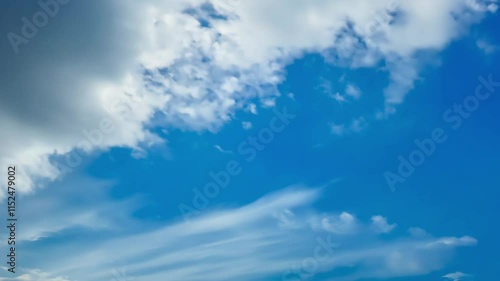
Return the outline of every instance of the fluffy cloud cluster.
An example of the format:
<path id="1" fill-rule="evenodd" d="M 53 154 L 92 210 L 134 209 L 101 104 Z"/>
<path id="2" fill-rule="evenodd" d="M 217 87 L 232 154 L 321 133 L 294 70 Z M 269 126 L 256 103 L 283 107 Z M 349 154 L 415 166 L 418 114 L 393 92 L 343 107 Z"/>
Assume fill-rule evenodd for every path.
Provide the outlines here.
<path id="1" fill-rule="evenodd" d="M 92 151 L 116 147 L 140 148 L 162 141 L 149 130 L 155 126 L 174 127 L 191 130 L 216 130 L 229 121 L 237 110 L 246 107 L 249 102 L 272 104 L 272 100 L 280 95 L 276 87 L 284 78 L 284 67 L 306 53 L 320 53 L 330 62 L 341 67 L 381 67 L 387 71 L 390 83 L 384 91 L 386 104 L 380 105 L 379 117 L 383 118 L 394 112 L 396 106 L 413 87 L 423 63 L 422 53 L 439 51 L 489 13 L 497 12 L 497 0 L 389 1 L 356 0 L 348 2 L 323 0 L 313 1 L 262 0 L 252 1 L 228 0 L 203 1 L 199 0 L 179 1 L 73 1 L 61 6 L 27 43 L 19 45 L 17 56 L 7 39 L 0 43 L 2 58 L 0 84 L 0 130 L 5 133 L 0 150 L 1 163 L 18 164 L 22 191 L 31 191 L 40 180 L 52 180 L 60 176 L 62 170 L 77 166 L 82 155 Z M 24 17 L 29 19 L 42 9 L 37 3 L 16 3 L 0 12 L 5 23 L 0 28 L 0 33 L 23 33 Z M 54 164 L 53 157 L 62 157 L 62 165 Z"/>

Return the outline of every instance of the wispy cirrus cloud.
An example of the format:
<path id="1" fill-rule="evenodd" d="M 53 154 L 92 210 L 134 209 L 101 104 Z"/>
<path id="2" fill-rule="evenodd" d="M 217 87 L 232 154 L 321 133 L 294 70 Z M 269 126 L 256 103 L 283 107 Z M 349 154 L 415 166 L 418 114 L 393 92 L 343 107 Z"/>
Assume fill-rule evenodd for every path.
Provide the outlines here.
<path id="1" fill-rule="evenodd" d="M 88 281 L 109 279 L 114 268 L 122 268 L 137 280 L 162 280 L 166 278 L 174 280 L 261 280 L 267 278 L 279 278 L 292 269 L 294 276 L 306 275 L 305 271 L 294 271 L 301 262 L 312 254 L 318 245 L 322 245 L 319 251 L 330 253 L 329 258 L 321 262 L 314 273 L 326 273 L 338 268 L 351 267 L 351 272 L 337 277 L 352 280 L 359 278 L 383 278 L 422 275 L 443 268 L 452 256 L 454 247 L 475 245 L 476 239 L 467 236 L 457 237 L 442 237 L 397 235 L 390 239 L 382 239 L 378 230 L 373 228 L 373 220 L 359 218 L 349 212 L 325 213 L 312 207 L 314 203 L 321 195 L 320 189 L 295 186 L 267 195 L 256 201 L 240 207 L 216 210 L 206 213 L 188 222 L 165 222 L 161 224 L 146 226 L 136 220 L 127 221 L 128 227 L 145 227 L 143 231 L 128 234 L 107 229 L 93 229 L 91 225 L 78 226 L 85 233 L 85 238 L 66 233 L 73 239 L 65 239 L 50 245 L 53 259 L 42 259 L 43 251 L 35 251 L 25 258 L 23 266 L 40 268 L 54 276 L 67 276 L 68 280 Z M 40 240 L 31 242 L 23 247 L 27 252 L 32 247 L 48 247 Z M 101 212 L 102 220 L 114 220 L 112 213 Z M 63 213 L 54 212 L 54 219 L 65 217 Z M 384 225 L 382 217 L 374 216 L 379 225 Z M 80 206 L 83 210 L 92 206 Z M 61 234 L 53 233 L 48 236 Z"/>
<path id="2" fill-rule="evenodd" d="M 25 270 L 20 273 L 17 277 L 0 277 L 0 281 L 74 281 L 76 280 L 71 280 L 64 277 L 51 275 L 38 269 L 34 269 L 30 270 Z"/>

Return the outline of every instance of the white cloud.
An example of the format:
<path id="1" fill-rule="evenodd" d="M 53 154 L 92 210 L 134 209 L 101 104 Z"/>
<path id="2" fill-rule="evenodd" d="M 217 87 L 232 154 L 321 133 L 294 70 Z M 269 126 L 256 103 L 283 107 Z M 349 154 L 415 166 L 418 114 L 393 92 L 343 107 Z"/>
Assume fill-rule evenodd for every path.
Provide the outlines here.
<path id="1" fill-rule="evenodd" d="M 34 270 L 27 270 L 21 274 L 20 274 L 16 277 L 7 277 L 9 278 L 4 277 L 0 277 L 0 281 L 73 281 L 64 277 L 56 277 L 49 275 L 49 274 L 37 269 L 32 269 Z M 1 268 L 6 270 L 9 268 Z"/>
<path id="2" fill-rule="evenodd" d="M 496 46 L 483 39 L 478 39 L 476 42 L 476 46 L 487 55 L 493 54 L 494 53 L 499 49 L 498 46 Z"/>
<path id="3" fill-rule="evenodd" d="M 275 106 L 275 99 L 265 99 L 261 101 L 262 107 L 267 108 L 271 108 Z"/>
<path id="4" fill-rule="evenodd" d="M 142 148 L 138 147 L 139 148 L 134 148 L 131 153 L 131 156 L 135 159 L 143 159 L 147 158 L 148 154 L 146 150 Z"/>
<path id="5" fill-rule="evenodd" d="M 353 120 L 350 128 L 353 132 L 357 132 L 358 133 L 364 130 L 368 125 L 366 119 L 363 117 L 358 117 Z"/>
<path id="6" fill-rule="evenodd" d="M 218 150 L 218 151 L 226 154 L 230 154 L 234 153 L 232 151 L 223 149 L 222 147 L 218 145 L 214 145 L 214 148 Z"/>
<path id="7" fill-rule="evenodd" d="M 476 241 L 470 237 L 422 237 L 400 236 L 382 240 L 375 232 L 369 230 L 371 223 L 358 219 L 350 213 L 328 214 L 310 207 L 321 195 L 320 190 L 301 187 L 293 187 L 266 196 L 252 203 L 243 206 L 209 212 L 187 222 L 166 222 L 153 224 L 134 220 L 122 223 L 134 229 L 142 229 L 140 233 L 106 230 L 96 230 L 90 224 L 79 230 L 82 235 L 68 235 L 57 243 L 39 244 L 35 241 L 22 247 L 31 254 L 24 255 L 23 266 L 35 266 L 55 276 L 65 276 L 72 280 L 84 281 L 111 280 L 115 269 L 122 268 L 137 281 L 169 280 L 260 280 L 280 277 L 283 273 L 301 263 L 303 259 L 310 256 L 318 245 L 318 239 L 322 239 L 332 252 L 331 257 L 320 264 L 317 272 L 326 272 L 347 266 L 357 269 L 340 276 L 346 280 L 369 278 L 385 278 L 423 275 L 444 268 L 455 247 L 475 245 Z M 67 207 L 61 206 L 51 210 L 55 222 L 67 215 L 62 211 Z M 112 212 L 101 212 L 101 221 L 111 219 Z M 32 208 L 31 212 L 45 213 L 44 208 Z M 95 202 L 88 202 L 91 206 L 79 205 L 80 209 L 91 208 Z M 43 247 L 44 251 L 31 251 L 31 247 Z M 52 253 L 51 259 L 44 258 L 47 251 Z M 65 196 L 58 196 L 55 200 L 66 201 Z M 27 222 L 26 227 L 32 227 Z"/>
<path id="8" fill-rule="evenodd" d="M 359 118 L 354 118 L 348 126 L 344 124 L 339 124 L 331 123 L 329 124 L 331 133 L 337 136 L 342 136 L 347 135 L 353 133 L 359 133 L 366 129 L 368 127 L 368 123 L 364 117 L 357 117 Z"/>
<path id="9" fill-rule="evenodd" d="M 340 136 L 344 135 L 345 131 L 345 126 L 343 124 L 339 124 L 331 123 L 330 126 L 331 133 L 335 135 Z"/>
<path id="10" fill-rule="evenodd" d="M 401 1 L 394 14 L 380 21 L 376 15 L 392 9 L 389 1 L 352 0 L 348 6 L 338 1 L 296 1 L 292 4 L 287 0 L 225 1 L 211 1 L 213 10 L 202 0 L 176 1 L 107 1 L 76 1 L 63 7 L 54 20 L 25 45 L 20 45 L 20 55 L 14 55 L 8 40 L 3 40 L 0 46 L 2 57 L 0 85 L 0 130 L 10 136 L 1 140 L 0 157 L 1 163 L 13 163 L 19 165 L 20 192 L 29 192 L 42 180 L 52 180 L 60 176 L 60 170 L 49 160 L 52 155 L 66 155 L 75 149 L 86 152 L 117 147 L 135 148 L 162 141 L 148 129 L 152 126 L 166 126 L 192 130 L 217 130 L 232 119 L 236 110 L 245 109 L 257 114 L 254 99 L 269 107 L 279 95 L 277 85 L 284 79 L 284 67 L 307 52 L 321 53 L 332 63 L 349 67 L 375 67 L 384 63 L 391 81 L 385 90 L 385 105 L 379 116 L 388 117 L 413 87 L 421 66 L 426 62 L 417 56 L 419 51 L 439 51 L 487 14 L 496 11 L 496 4 L 490 1 L 442 0 Z M 37 3 L 17 5 L 2 11 L 6 23 L 0 27 L 1 33 L 20 32 L 22 24 L 19 19 L 30 14 Z M 199 24 L 202 18 L 209 26 Z M 115 128 L 104 133 L 102 128 Z M 213 17 L 214 12 L 223 16 Z"/>
<path id="11" fill-rule="evenodd" d="M 443 276 L 442 277 L 446 279 L 448 279 L 452 281 L 457 281 L 461 280 L 465 277 L 469 277 L 471 275 L 460 272 L 453 272 L 455 273 L 450 273 Z"/>
<path id="12" fill-rule="evenodd" d="M 330 94 L 330 98 L 331 97 L 336 101 L 341 104 L 346 102 L 347 101 L 345 97 L 346 96 L 344 96 L 337 92 L 338 93 L 332 94 Z"/>
<path id="13" fill-rule="evenodd" d="M 360 99 L 362 93 L 360 89 L 355 84 L 351 83 L 346 83 L 343 75 L 338 83 L 346 85 L 339 85 L 345 87 L 345 95 L 338 92 L 333 93 L 333 89 L 332 82 L 327 80 L 323 78 L 321 80 L 321 85 L 319 86 L 323 92 L 328 93 L 329 97 L 330 97 L 339 103 L 342 104 L 348 101 L 348 99 L 352 100 L 352 99 L 356 100 Z"/>
<path id="14" fill-rule="evenodd" d="M 276 218 L 278 222 L 278 226 L 286 228 L 295 228 L 300 227 L 297 222 L 295 216 L 295 215 L 292 211 L 288 209 L 284 209 L 284 210 L 277 212 L 273 213 L 273 217 L 275 217 Z"/>
<path id="15" fill-rule="evenodd" d="M 23 219 L 23 227 L 19 228 L 16 239 L 20 241 L 37 241 L 66 231 L 78 229 L 87 229 L 93 231 L 115 231 L 125 229 L 127 225 L 132 223 L 131 215 L 137 210 L 138 205 L 143 200 L 138 196 L 110 202 L 108 192 L 115 183 L 82 178 L 78 178 L 53 184 L 43 192 L 21 196 L 20 200 L 31 208 L 20 208 L 17 215 Z M 1 219 L 6 219 L 6 213 L 0 215 Z M 7 244 L 2 238 L 0 242 Z"/>
<path id="16" fill-rule="evenodd" d="M 256 115 L 257 113 L 257 108 L 255 104 L 251 103 L 247 106 L 246 110 Z"/>
<path id="17" fill-rule="evenodd" d="M 412 227 L 408 229 L 408 233 L 412 236 L 419 237 L 429 237 L 429 235 L 424 229 L 417 227 Z"/>
<path id="18" fill-rule="evenodd" d="M 346 87 L 346 91 L 345 89 L 347 95 L 355 99 L 359 99 L 361 96 L 361 91 L 356 85 L 352 84 L 348 84 Z"/>
<path id="19" fill-rule="evenodd" d="M 376 232 L 379 233 L 388 233 L 392 231 L 397 225 L 395 224 L 390 224 L 387 222 L 387 218 L 378 215 L 376 216 L 372 216 L 371 221 L 372 219 L 372 225 Z"/>
<path id="20" fill-rule="evenodd" d="M 253 126 L 251 122 L 244 121 L 243 123 L 242 121 L 242 125 L 243 129 L 248 130 L 252 128 Z"/>
<path id="21" fill-rule="evenodd" d="M 321 219 L 321 224 L 324 229 L 329 232 L 337 234 L 352 234 L 356 232 L 358 227 L 356 220 L 354 216 L 346 212 L 342 212 L 339 216 L 327 216 Z"/>

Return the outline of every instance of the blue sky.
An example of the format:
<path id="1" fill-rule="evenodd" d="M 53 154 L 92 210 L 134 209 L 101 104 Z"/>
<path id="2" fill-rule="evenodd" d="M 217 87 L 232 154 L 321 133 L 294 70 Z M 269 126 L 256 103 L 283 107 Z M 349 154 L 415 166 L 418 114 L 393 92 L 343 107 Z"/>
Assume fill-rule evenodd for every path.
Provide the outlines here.
<path id="1" fill-rule="evenodd" d="M 17 263 L 15 275 L 3 264 L 0 280 L 77 281 L 175 280 L 318 280 L 494 280 L 500 273 L 497 213 L 499 143 L 500 43 L 497 1 L 351 1 L 251 1 L 108 1 L 43 1 L 24 5 L 11 0 L 1 4 L 4 38 L 0 47 L 4 65 L 0 66 L 0 129 L 6 133 L 0 159 L 18 166 L 18 204 Z M 23 18 L 34 23 L 37 13 L 47 13 L 47 21 L 26 37 Z M 6 231 L 1 231 L 0 252 L 7 253 Z M 6 186 L 0 200 L 6 203 Z"/>

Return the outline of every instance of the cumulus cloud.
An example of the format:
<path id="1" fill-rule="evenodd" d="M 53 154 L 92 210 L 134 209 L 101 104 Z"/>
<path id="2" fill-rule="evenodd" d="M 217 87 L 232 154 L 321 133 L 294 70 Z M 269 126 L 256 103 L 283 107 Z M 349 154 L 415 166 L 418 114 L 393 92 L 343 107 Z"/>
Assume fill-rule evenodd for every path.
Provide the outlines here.
<path id="1" fill-rule="evenodd" d="M 379 215 L 375 216 L 372 216 L 371 221 L 372 221 L 372 225 L 375 231 L 379 233 L 388 233 L 392 231 L 397 225 L 395 224 L 390 224 L 387 222 L 387 218 L 386 218 Z"/>
<path id="2" fill-rule="evenodd" d="M 384 91 L 385 103 L 378 116 L 382 118 L 392 114 L 413 86 L 424 60 L 419 57 L 421 51 L 439 51 L 486 15 L 497 11 L 496 1 L 446 0 L 399 1 L 394 6 L 390 0 L 376 1 L 356 0 L 347 5 L 340 1 L 295 1 L 292 6 L 287 0 L 266 1 L 202 0 L 174 1 L 92 1 L 73 1 L 59 7 L 58 13 L 25 44 L 20 45 L 17 56 L 8 40 L 0 42 L 1 61 L 0 96 L 0 130 L 9 136 L 1 140 L 0 161 L 19 165 L 20 192 L 30 192 L 41 179 L 52 180 L 60 176 L 62 167 L 52 160 L 54 156 L 63 156 L 63 166 L 77 167 L 79 158 L 92 151 L 117 147 L 140 148 L 163 141 L 150 130 L 154 126 L 166 126 L 192 130 L 217 130 L 232 119 L 236 110 L 247 109 L 256 114 L 256 105 L 271 106 L 280 95 L 276 87 L 285 78 L 284 67 L 306 53 L 321 53 L 331 63 L 344 67 L 384 67 L 391 82 Z M 22 34 L 22 17 L 30 18 L 41 9 L 36 2 L 16 3 L 1 11 L 4 20 L 0 32 Z M 65 160 L 74 150 L 79 153 Z"/>
<path id="3" fill-rule="evenodd" d="M 340 215 L 334 216 L 327 216 L 321 219 L 322 226 L 326 231 L 331 232 L 337 234 L 351 234 L 357 231 L 357 225 L 356 218 L 352 215 L 346 212 L 342 212 Z"/>

